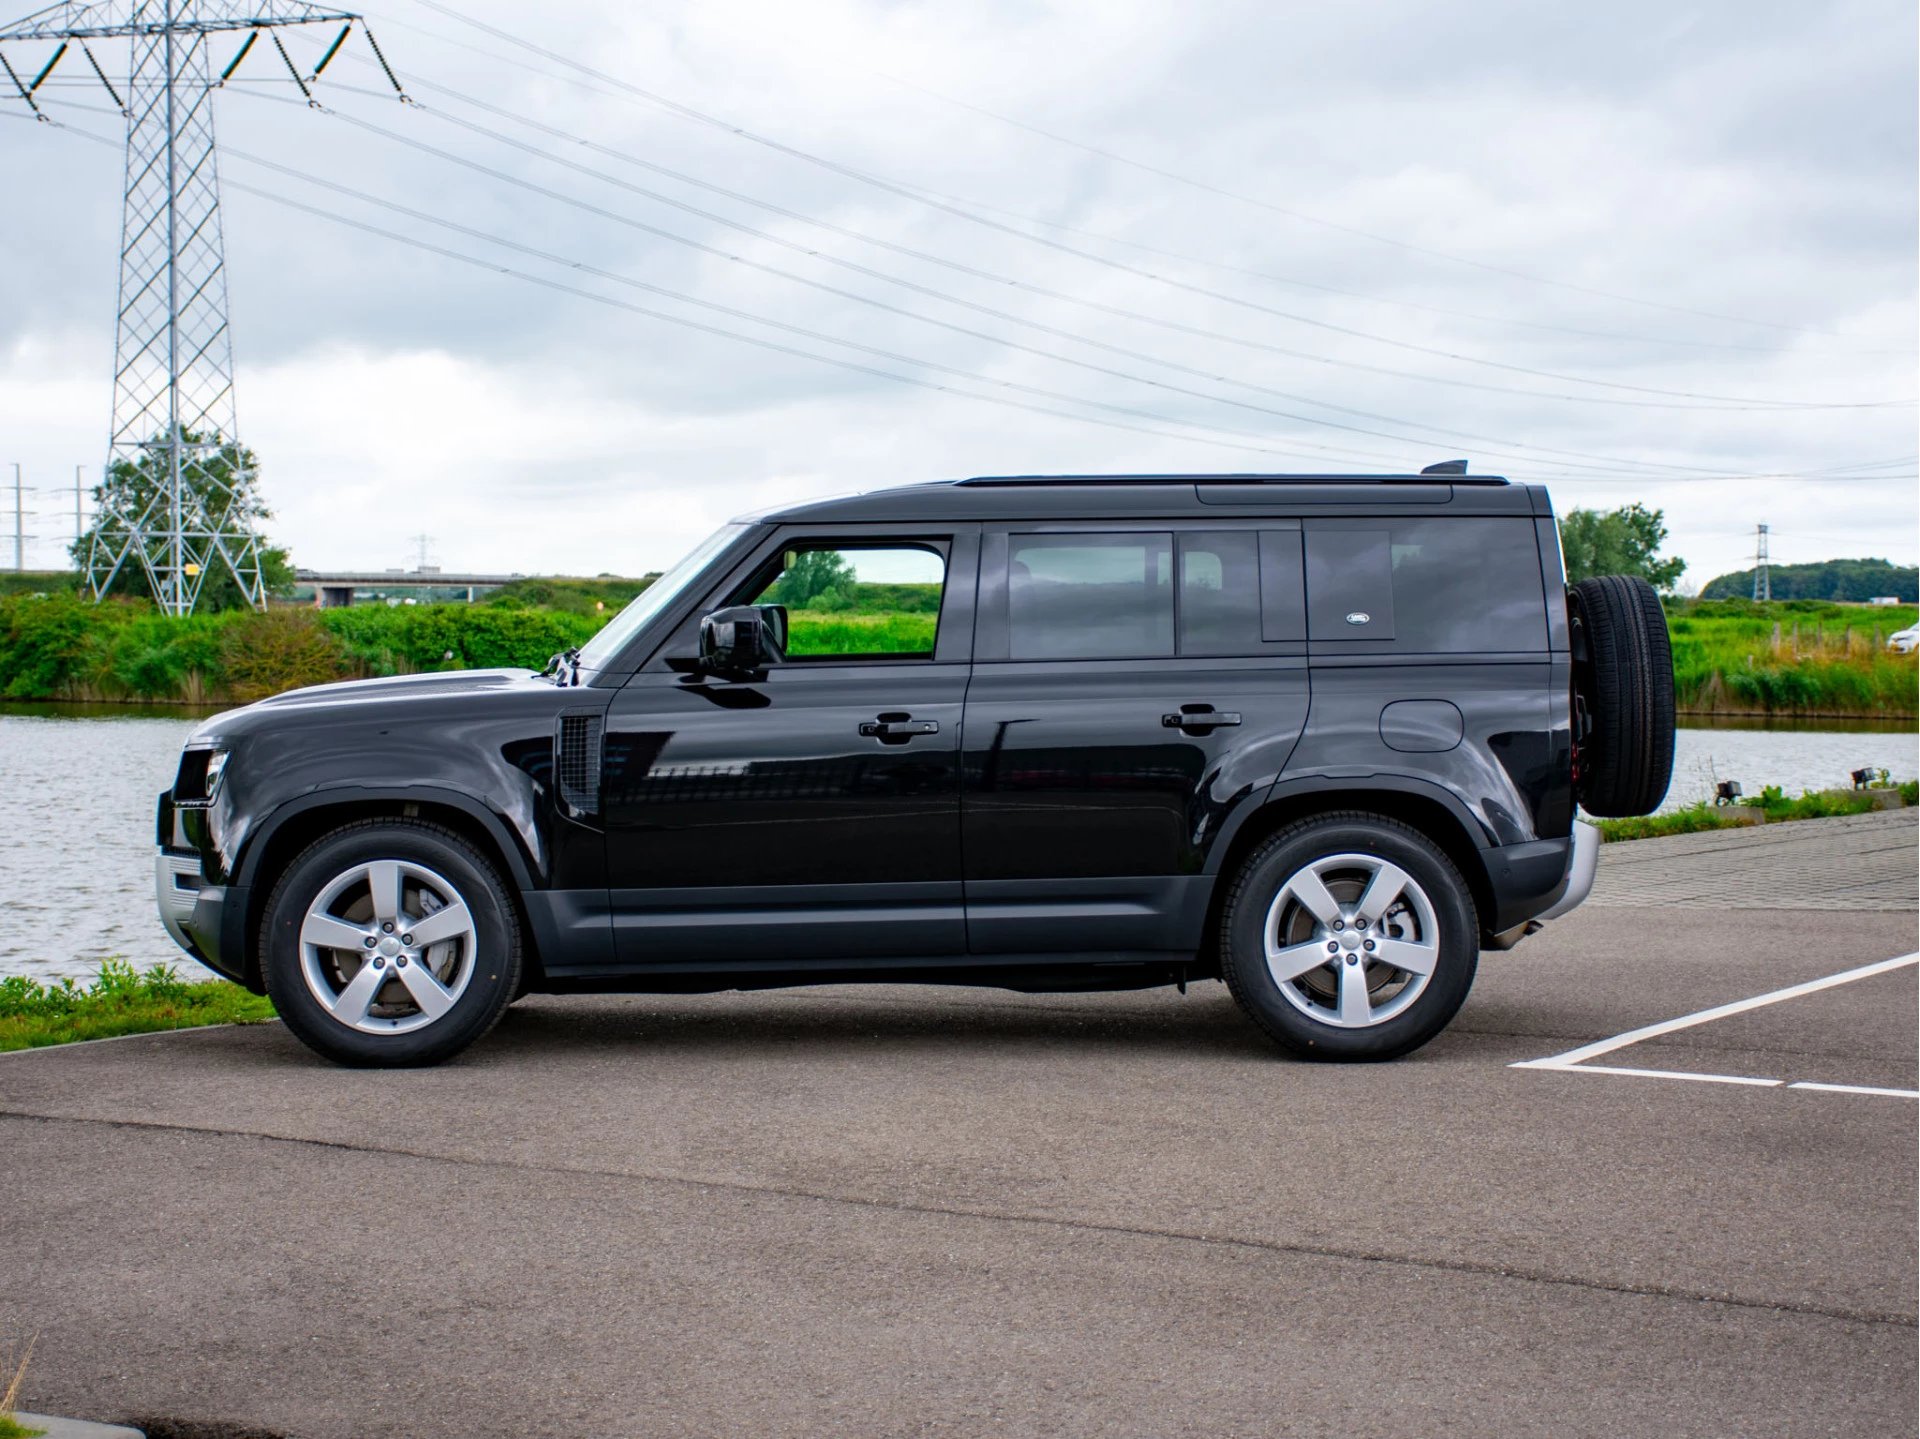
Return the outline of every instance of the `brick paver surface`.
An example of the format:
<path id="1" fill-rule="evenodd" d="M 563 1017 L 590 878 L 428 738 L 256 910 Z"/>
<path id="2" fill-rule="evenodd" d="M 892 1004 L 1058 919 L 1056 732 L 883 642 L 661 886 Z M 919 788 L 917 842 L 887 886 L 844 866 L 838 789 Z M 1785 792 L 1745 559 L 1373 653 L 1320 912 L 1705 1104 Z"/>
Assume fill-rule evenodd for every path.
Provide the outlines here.
<path id="1" fill-rule="evenodd" d="M 1900 911 L 1920 908 L 1920 863 L 1915 846 L 1920 837 L 1920 810 L 1910 809 L 1815 821 L 1792 822 L 1604 845 L 1598 875 L 1589 903 L 1596 906 L 1639 907 L 1677 904 L 1730 908 Z"/>

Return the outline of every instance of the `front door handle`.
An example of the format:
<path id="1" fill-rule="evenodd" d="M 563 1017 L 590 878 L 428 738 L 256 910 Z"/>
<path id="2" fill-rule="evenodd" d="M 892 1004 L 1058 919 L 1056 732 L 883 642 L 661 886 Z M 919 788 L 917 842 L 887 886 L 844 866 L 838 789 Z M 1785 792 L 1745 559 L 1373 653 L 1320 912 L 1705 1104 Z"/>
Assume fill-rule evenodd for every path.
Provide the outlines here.
<path id="1" fill-rule="evenodd" d="M 1164 727 L 1181 729 L 1188 732 L 1209 732 L 1215 728 L 1241 725 L 1243 717 L 1237 712 L 1216 711 L 1211 706 L 1202 704 L 1183 705 L 1180 712 L 1163 714 L 1162 721 Z"/>
<path id="2" fill-rule="evenodd" d="M 859 734 L 864 737 L 880 739 L 883 743 L 903 743 L 915 736 L 939 733 L 939 722 L 931 720 L 915 720 L 907 713 L 885 713 L 870 721 L 861 722 L 858 727 Z"/>

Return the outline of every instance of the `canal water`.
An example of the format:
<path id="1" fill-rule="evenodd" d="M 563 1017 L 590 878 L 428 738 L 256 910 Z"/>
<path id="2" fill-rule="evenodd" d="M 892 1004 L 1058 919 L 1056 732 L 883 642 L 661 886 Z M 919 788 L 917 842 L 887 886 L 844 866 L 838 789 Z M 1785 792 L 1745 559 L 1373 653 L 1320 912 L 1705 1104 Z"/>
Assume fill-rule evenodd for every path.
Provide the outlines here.
<path id="1" fill-rule="evenodd" d="M 194 711 L 111 706 L 0 705 L 0 895 L 0 975 L 91 978 L 103 957 L 122 956 L 135 964 L 178 963 L 186 975 L 207 976 L 168 940 L 154 913 L 152 866 L 155 799 L 172 778 L 180 745 L 196 721 Z M 1884 766 L 1896 780 L 1913 780 L 1920 765 L 1913 725 L 1727 721 L 1681 730 L 1668 808 L 1711 796 L 1716 780 L 1737 779 L 1749 795 L 1772 783 L 1793 794 L 1807 788 L 1845 787 L 1851 769 Z"/>

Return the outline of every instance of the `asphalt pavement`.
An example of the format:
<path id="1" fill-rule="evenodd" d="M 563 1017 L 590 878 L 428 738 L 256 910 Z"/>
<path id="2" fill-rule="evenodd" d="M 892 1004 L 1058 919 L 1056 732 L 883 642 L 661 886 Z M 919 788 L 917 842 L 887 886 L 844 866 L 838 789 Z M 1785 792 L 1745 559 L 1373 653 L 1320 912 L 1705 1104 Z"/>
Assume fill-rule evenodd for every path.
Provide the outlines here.
<path id="1" fill-rule="evenodd" d="M 1638 1041 L 1566 1070 L 1512 1067 L 1916 950 L 1914 830 L 1910 812 L 1828 833 L 1860 851 L 1822 903 L 1823 823 L 1608 848 L 1596 901 L 1509 953 L 1485 955 L 1475 992 L 1449 1032 L 1409 1060 L 1364 1068 L 1295 1064 L 1271 1054 L 1216 984 L 1122 995 L 1030 996 L 940 988 L 826 988 L 747 995 L 528 999 L 460 1063 L 417 1073 L 346 1072 L 317 1061 L 277 1025 L 152 1036 L 0 1058 L 0 1339 L 39 1334 L 23 1404 L 95 1419 L 237 1424 L 289 1436 L 1068 1435 L 1902 1435 L 1916 1432 L 1916 968 L 1908 964 Z M 1708 881 L 1724 872 L 1773 904 Z"/>

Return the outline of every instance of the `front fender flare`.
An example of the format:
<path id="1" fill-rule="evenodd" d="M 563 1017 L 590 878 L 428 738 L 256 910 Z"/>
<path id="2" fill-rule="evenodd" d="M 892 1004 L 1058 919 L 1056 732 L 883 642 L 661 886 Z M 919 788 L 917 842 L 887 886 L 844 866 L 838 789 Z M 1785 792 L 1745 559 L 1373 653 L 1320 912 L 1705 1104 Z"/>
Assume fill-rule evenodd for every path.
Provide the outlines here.
<path id="1" fill-rule="evenodd" d="M 248 837 L 236 871 L 236 884 L 249 888 L 257 883 L 261 857 L 270 850 L 273 836 L 290 821 L 319 809 L 402 803 L 442 806 L 457 809 L 480 824 L 490 836 L 508 868 L 510 881 L 522 891 L 543 887 L 534 869 L 532 837 L 519 834 L 507 818 L 478 794 L 441 782 L 425 782 L 401 785 L 366 785 L 354 783 L 323 786 L 280 803 L 259 820 Z"/>

